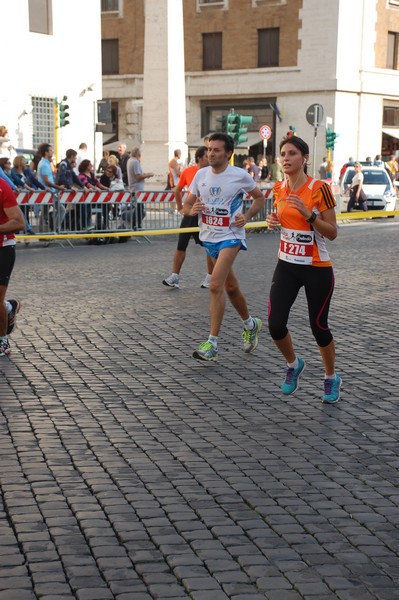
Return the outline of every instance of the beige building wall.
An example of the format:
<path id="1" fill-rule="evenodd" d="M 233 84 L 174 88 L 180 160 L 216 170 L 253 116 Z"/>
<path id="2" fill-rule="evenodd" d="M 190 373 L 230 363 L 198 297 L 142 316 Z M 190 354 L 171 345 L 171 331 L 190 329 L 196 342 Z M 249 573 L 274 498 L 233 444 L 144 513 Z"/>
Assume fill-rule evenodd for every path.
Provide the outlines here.
<path id="1" fill-rule="evenodd" d="M 312 145 L 313 129 L 305 119 L 306 110 L 313 102 L 322 104 L 325 115 L 333 119 L 333 129 L 340 134 L 334 153 L 337 167 L 351 154 L 359 157 L 379 153 L 382 145 L 383 105 L 395 105 L 399 96 L 399 72 L 386 69 L 388 31 L 399 32 L 399 7 L 394 0 L 332 0 L 322 9 L 318 0 L 227 0 L 228 10 L 207 6 L 197 11 L 197 0 L 184 0 L 187 129 L 188 143 L 195 144 L 205 134 L 209 107 L 220 105 L 225 107 L 241 106 L 264 106 L 264 121 L 273 128 L 273 136 L 267 150 L 275 149 L 291 124 Z M 136 41 L 126 45 L 127 63 L 136 67 L 128 74 L 104 79 L 104 88 L 115 98 L 120 98 L 120 123 L 133 119 L 123 115 L 131 105 L 117 78 L 129 77 L 130 100 L 140 102 L 140 50 L 136 45 L 142 32 L 142 12 L 143 0 L 123 0 L 124 15 L 135 8 L 137 17 L 136 28 L 140 30 Z M 279 67 L 257 69 L 258 51 L 258 28 L 280 27 Z M 202 71 L 202 33 L 223 31 L 223 66 L 221 70 Z M 324 156 L 325 122 L 318 130 L 316 163 Z M 269 102 L 276 102 L 283 116 L 281 123 L 270 110 Z M 109 36 L 110 19 L 103 19 L 104 36 Z M 130 68 L 121 62 L 121 69 Z M 249 108 L 242 113 L 250 114 Z"/>

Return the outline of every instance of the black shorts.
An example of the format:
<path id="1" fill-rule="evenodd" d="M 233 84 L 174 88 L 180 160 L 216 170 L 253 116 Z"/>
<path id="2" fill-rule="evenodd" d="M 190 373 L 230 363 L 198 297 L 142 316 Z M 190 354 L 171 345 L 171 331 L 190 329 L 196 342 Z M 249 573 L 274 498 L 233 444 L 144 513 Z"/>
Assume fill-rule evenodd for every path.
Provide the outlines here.
<path id="1" fill-rule="evenodd" d="M 15 261 L 15 245 L 11 246 L 0 247 L 0 285 L 7 287 L 12 273 Z"/>
<path id="2" fill-rule="evenodd" d="M 199 238 L 199 232 L 193 232 L 191 233 L 183 233 L 179 234 L 178 239 L 177 250 L 182 251 L 186 251 L 189 241 L 192 236 L 196 244 L 202 244 Z M 181 228 L 198 227 L 198 215 L 194 216 L 184 216 L 181 222 L 180 227 Z"/>

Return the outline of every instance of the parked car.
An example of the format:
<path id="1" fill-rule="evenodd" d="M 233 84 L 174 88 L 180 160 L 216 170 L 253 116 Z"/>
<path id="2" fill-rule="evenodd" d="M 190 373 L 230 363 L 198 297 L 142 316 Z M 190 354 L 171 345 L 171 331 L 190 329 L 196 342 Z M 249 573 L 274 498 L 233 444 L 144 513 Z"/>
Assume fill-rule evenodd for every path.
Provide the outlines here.
<path id="1" fill-rule="evenodd" d="M 396 207 L 397 195 L 391 179 L 386 171 L 383 167 L 371 166 L 362 166 L 362 172 L 364 176 L 363 189 L 367 197 L 367 205 L 369 210 L 380 210 L 393 211 Z M 342 177 L 340 185 L 340 212 L 346 212 L 349 199 L 349 192 L 345 193 L 355 174 L 354 166 L 348 166 Z"/>

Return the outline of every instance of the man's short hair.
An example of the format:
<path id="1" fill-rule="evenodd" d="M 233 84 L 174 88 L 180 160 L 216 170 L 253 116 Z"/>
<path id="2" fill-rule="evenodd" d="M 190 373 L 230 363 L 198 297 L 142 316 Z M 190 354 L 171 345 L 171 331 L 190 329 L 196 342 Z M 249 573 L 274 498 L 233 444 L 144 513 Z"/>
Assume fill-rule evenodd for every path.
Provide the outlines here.
<path id="1" fill-rule="evenodd" d="M 50 145 L 52 144 L 44 143 L 40 146 L 40 153 L 43 158 L 45 155 L 52 146 Z"/>
<path id="2" fill-rule="evenodd" d="M 77 156 L 77 151 L 73 149 L 68 149 L 66 152 L 66 158 L 69 159 Z"/>
<path id="3" fill-rule="evenodd" d="M 200 159 L 204 157 L 204 155 L 208 152 L 208 148 L 206 146 L 202 146 L 198 148 L 195 153 L 195 162 L 197 163 Z"/>
<path id="4" fill-rule="evenodd" d="M 136 156 L 137 154 L 141 154 L 139 146 L 133 146 L 130 153 L 132 157 Z"/>
<path id="5" fill-rule="evenodd" d="M 87 150 L 87 144 L 85 143 L 80 143 L 79 148 L 79 150 Z"/>
<path id="6" fill-rule="evenodd" d="M 210 142 L 215 141 L 223 141 L 224 143 L 226 152 L 230 152 L 233 153 L 234 151 L 234 141 L 232 137 L 224 133 L 220 132 L 217 132 L 210 135 L 209 140 Z"/>

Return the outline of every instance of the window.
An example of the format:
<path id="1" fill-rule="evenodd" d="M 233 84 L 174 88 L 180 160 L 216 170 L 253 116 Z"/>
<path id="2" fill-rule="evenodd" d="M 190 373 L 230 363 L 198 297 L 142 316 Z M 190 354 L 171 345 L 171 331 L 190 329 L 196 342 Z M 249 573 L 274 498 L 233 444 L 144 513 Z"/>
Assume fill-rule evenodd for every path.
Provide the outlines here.
<path id="1" fill-rule="evenodd" d="M 31 32 L 43 34 L 52 35 L 52 0 L 29 0 L 29 31 Z"/>
<path id="2" fill-rule="evenodd" d="M 393 32 L 388 32 L 387 60 L 387 64 L 386 68 L 391 69 L 398 70 L 398 53 L 399 37 L 399 33 Z"/>
<path id="3" fill-rule="evenodd" d="M 54 98 L 36 97 L 32 97 L 32 130 L 33 128 L 32 137 L 33 147 L 37 148 L 40 143 L 49 143 L 54 146 Z"/>
<path id="4" fill-rule="evenodd" d="M 217 70 L 222 69 L 222 32 L 217 32 L 215 33 L 208 33 L 202 34 L 203 46 L 203 70 Z"/>
<path id="5" fill-rule="evenodd" d="M 101 11 L 104 12 L 119 12 L 119 0 L 101 0 Z"/>
<path id="6" fill-rule="evenodd" d="M 110 39 L 108 40 L 102 40 L 102 75 L 119 74 L 119 39 Z"/>
<path id="7" fill-rule="evenodd" d="M 228 0 L 197 0 L 197 12 L 203 8 L 211 7 L 225 9 L 225 11 L 228 7 Z"/>
<path id="8" fill-rule="evenodd" d="M 399 107 L 391 106 L 384 106 L 383 113 L 383 126 L 392 127 L 399 127 Z"/>
<path id="9" fill-rule="evenodd" d="M 283 5 L 287 4 L 287 0 L 252 0 L 252 7 L 255 8 L 259 6 L 276 6 Z"/>
<path id="10" fill-rule="evenodd" d="M 275 67 L 279 65 L 279 28 L 258 29 L 258 67 Z"/>

